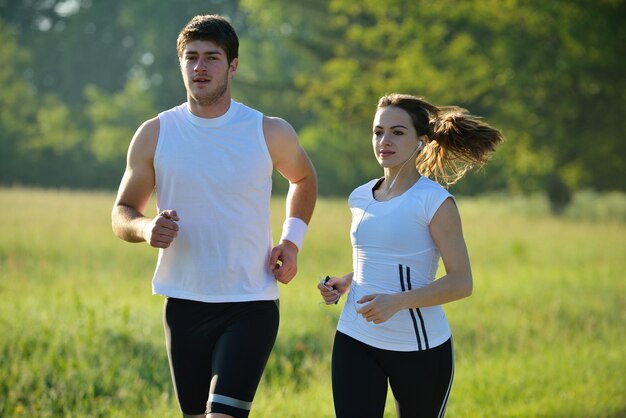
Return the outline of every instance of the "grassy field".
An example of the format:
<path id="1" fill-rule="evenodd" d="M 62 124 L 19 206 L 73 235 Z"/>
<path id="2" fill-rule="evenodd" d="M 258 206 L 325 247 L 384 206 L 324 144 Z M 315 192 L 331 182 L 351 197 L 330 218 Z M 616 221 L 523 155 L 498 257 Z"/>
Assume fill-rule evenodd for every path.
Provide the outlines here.
<path id="1" fill-rule="evenodd" d="M 544 200 L 508 199 L 500 197 L 473 199 L 458 198 L 476 283 L 473 297 L 445 306 L 454 333 L 457 368 L 447 416 L 455 418 L 476 417 L 614 418 L 626 416 L 626 220 L 618 215 L 590 216 L 582 204 L 562 219 L 548 215 Z M 144 244 L 127 244 L 112 235 L 109 217 L 113 194 L 0 188 L 0 417 L 180 417 L 172 392 L 162 330 L 162 297 L 151 295 L 150 280 L 157 252 Z M 332 339 L 340 306 L 320 306 L 315 285 L 319 276 L 349 272 L 351 262 L 348 235 L 349 214 L 344 200 L 320 200 L 301 256 L 299 275 L 291 285 L 281 287 L 281 323 L 278 340 L 257 395 L 252 417 L 321 418 L 333 416 L 329 368 Z M 273 225 L 277 234 L 284 211 L 282 201 L 275 200 Z M 387 417 L 396 416 L 389 398 Z"/>

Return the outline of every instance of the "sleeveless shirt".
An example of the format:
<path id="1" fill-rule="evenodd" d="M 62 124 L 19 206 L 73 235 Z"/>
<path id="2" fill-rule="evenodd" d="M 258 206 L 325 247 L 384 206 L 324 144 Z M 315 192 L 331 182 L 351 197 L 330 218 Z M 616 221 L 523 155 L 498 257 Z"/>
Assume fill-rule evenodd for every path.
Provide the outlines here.
<path id="1" fill-rule="evenodd" d="M 349 204 L 352 214 L 351 238 L 353 249 L 353 281 L 338 324 L 339 331 L 371 346 L 393 351 L 414 351 L 427 349 L 442 344 L 450 338 L 451 332 L 441 305 L 399 311 L 388 320 L 379 324 L 369 323 L 355 310 L 361 305 L 355 302 L 365 295 L 398 293 L 425 286 L 434 280 L 438 269 L 440 254 L 429 232 L 429 223 L 439 207 L 451 195 L 437 183 L 425 177 L 420 177 L 416 183 L 403 194 L 386 201 L 374 200 L 373 189 L 379 180 L 375 179 L 355 189 L 349 197 Z"/>
<path id="2" fill-rule="evenodd" d="M 229 110 L 222 116 L 211 119 L 197 117 L 190 112 L 186 103 L 159 114 L 160 130 L 154 158 L 158 210 L 175 209 L 180 218 L 178 235 L 169 248 L 160 250 L 153 280 L 153 293 L 172 297 L 205 302 L 233 302 L 259 300 L 273 300 L 278 298 L 278 285 L 268 266 L 272 243 L 270 220 L 270 204 L 273 164 L 263 135 L 263 114 L 231 99 Z"/>

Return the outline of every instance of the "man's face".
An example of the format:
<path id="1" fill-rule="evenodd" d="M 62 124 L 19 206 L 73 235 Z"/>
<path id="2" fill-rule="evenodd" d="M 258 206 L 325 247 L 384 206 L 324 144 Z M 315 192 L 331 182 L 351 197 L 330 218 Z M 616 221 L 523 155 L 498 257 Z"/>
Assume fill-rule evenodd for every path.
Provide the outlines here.
<path id="1" fill-rule="evenodd" d="M 225 51 L 218 45 L 210 41 L 196 40 L 188 43 L 184 49 L 180 61 L 181 71 L 189 100 L 193 100 L 200 105 L 211 105 L 223 98 L 225 93 L 230 91 L 230 82 L 236 71 L 238 61 L 235 57 L 229 66 Z"/>

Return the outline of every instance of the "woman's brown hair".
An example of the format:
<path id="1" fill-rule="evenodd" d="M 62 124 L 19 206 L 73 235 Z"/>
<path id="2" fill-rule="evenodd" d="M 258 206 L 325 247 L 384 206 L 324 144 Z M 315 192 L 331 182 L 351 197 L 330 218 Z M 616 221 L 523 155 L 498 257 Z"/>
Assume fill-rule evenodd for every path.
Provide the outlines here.
<path id="1" fill-rule="evenodd" d="M 428 140 L 416 159 L 416 167 L 421 174 L 440 182 L 447 186 L 454 184 L 469 170 L 475 167 L 481 167 L 488 161 L 496 146 L 505 139 L 499 130 L 493 128 L 476 116 L 470 115 L 468 111 L 462 108 L 454 106 L 435 106 L 421 98 L 406 94 L 393 93 L 380 97 L 377 108 L 397 107 L 406 111 L 410 116 L 418 136 L 427 136 Z"/>

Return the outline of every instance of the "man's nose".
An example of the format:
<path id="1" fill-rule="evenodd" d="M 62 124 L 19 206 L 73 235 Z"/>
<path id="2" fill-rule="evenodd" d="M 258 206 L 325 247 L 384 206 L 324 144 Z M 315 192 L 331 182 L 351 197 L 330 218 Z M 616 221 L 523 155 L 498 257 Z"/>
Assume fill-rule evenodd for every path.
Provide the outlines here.
<path id="1" fill-rule="evenodd" d="M 207 67 L 206 62 L 206 60 L 199 58 L 197 61 L 195 66 L 194 67 L 194 71 L 199 72 L 201 72 L 206 71 Z"/>

